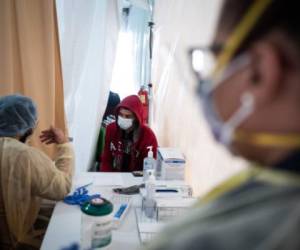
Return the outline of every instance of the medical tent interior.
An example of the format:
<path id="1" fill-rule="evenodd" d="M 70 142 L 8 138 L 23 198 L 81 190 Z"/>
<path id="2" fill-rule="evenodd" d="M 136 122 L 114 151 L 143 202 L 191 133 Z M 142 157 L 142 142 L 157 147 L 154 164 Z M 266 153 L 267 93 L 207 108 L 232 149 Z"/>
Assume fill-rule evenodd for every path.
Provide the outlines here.
<path id="1" fill-rule="evenodd" d="M 87 0 L 0 0 L 0 96 L 17 93 L 29 96 L 38 104 L 39 123 L 31 143 L 53 156 L 55 152 L 52 147 L 42 145 L 38 139 L 38 134 L 44 129 L 52 125 L 63 128 L 73 140 L 76 158 L 75 174 L 89 171 L 93 168 L 98 137 L 102 119 L 107 103 L 110 91 L 118 93 L 121 99 L 132 94 L 137 94 L 142 86 L 152 86 L 149 96 L 149 125 L 155 133 L 160 147 L 175 147 L 181 150 L 186 160 L 185 179 L 193 188 L 195 194 L 199 197 L 230 176 L 247 167 L 244 161 L 232 156 L 214 141 L 203 115 L 200 102 L 195 90 L 197 82 L 192 72 L 189 52 L 192 47 L 205 46 L 212 40 L 222 0 Z"/>

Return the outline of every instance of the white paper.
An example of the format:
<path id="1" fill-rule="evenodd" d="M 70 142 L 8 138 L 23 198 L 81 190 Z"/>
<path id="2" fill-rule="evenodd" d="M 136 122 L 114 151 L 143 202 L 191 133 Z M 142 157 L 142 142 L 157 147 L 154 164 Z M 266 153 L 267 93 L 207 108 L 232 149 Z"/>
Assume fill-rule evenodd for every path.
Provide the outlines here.
<path id="1" fill-rule="evenodd" d="M 75 187 L 77 187 L 92 183 L 93 186 L 123 186 L 124 182 L 122 176 L 118 173 L 81 173 L 81 174 L 74 177 L 74 183 Z"/>
<path id="2" fill-rule="evenodd" d="M 183 163 L 185 163 L 185 160 L 183 155 L 180 150 L 181 149 L 175 148 L 167 148 L 162 147 L 158 148 L 159 153 L 162 157 L 163 161 L 169 162 L 168 161 L 172 162 L 175 161 L 182 164 Z"/>
<path id="3" fill-rule="evenodd" d="M 93 183 L 94 180 L 92 176 L 76 176 L 75 178 L 74 176 L 73 183 L 74 187 L 77 188 L 88 184 Z"/>
<path id="4" fill-rule="evenodd" d="M 99 174 L 95 174 L 94 179 L 93 185 L 98 186 L 123 186 L 124 184 L 124 183 L 123 179 L 121 175 L 117 173 L 118 174 L 110 173 L 97 173 Z"/>

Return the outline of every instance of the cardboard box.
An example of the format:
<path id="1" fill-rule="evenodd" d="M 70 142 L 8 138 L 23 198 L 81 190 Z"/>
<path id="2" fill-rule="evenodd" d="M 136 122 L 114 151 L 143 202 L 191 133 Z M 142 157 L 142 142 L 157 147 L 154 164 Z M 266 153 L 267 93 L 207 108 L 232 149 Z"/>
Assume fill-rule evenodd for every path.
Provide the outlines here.
<path id="1" fill-rule="evenodd" d="M 178 148 L 165 147 L 162 147 L 158 148 L 158 155 L 156 173 L 156 177 L 157 179 L 168 180 L 184 180 L 185 160 L 184 156 Z"/>

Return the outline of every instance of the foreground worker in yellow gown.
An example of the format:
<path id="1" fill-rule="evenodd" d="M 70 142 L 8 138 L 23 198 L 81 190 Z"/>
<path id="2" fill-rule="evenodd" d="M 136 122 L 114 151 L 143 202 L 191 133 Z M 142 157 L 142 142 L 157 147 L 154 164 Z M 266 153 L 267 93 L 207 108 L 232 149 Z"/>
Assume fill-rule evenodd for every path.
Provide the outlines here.
<path id="1" fill-rule="evenodd" d="M 185 217 L 161 233 L 157 239 L 152 239 L 149 249 L 168 249 L 172 250 L 185 249 L 214 250 L 218 249 L 231 250 L 279 250 L 283 249 L 294 250 L 300 249 L 300 80 L 300 25 L 299 2 L 291 0 L 225 0 L 221 13 L 215 39 L 211 45 L 193 50 L 192 55 L 193 66 L 198 80 L 199 96 L 208 123 L 216 140 L 223 145 L 232 153 L 254 163 L 249 169 L 238 174 L 217 187 L 200 201 L 197 207 L 186 213 Z"/>
<path id="2" fill-rule="evenodd" d="M 0 249 L 39 249 L 41 242 L 41 235 L 44 230 L 35 230 L 35 224 L 40 208 L 42 198 L 53 200 L 61 200 L 67 195 L 71 187 L 71 177 L 73 170 L 74 154 L 68 139 L 60 129 L 53 128 L 43 131 L 40 137 L 41 141 L 47 144 L 56 143 L 58 150 L 56 159 L 53 161 L 41 151 L 25 144 L 28 137 L 32 134 L 37 122 L 37 113 L 35 105 L 31 99 L 27 97 L 19 95 L 11 95 L 9 96 L 0 97 Z"/>

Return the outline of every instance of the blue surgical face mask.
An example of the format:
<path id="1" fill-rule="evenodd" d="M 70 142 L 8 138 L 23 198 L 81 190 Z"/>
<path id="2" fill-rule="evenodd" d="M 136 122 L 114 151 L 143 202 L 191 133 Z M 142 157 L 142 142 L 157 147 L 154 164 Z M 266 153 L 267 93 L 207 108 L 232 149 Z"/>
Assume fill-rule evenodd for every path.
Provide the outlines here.
<path id="1" fill-rule="evenodd" d="M 205 87 L 199 91 L 203 111 L 206 119 L 209 125 L 213 135 L 216 140 L 222 144 L 226 146 L 230 145 L 233 139 L 236 128 L 253 112 L 255 103 L 253 95 L 249 93 L 244 93 L 241 97 L 241 104 L 240 106 L 227 121 L 223 121 L 220 116 L 214 103 L 212 95 L 215 88 L 213 87 L 209 88 Z M 220 81 L 224 81 L 231 76 L 237 71 L 230 68 L 231 69 L 226 71 Z M 220 84 L 207 83 L 203 86 L 218 86 Z M 211 81 L 210 79 L 206 81 Z"/>

